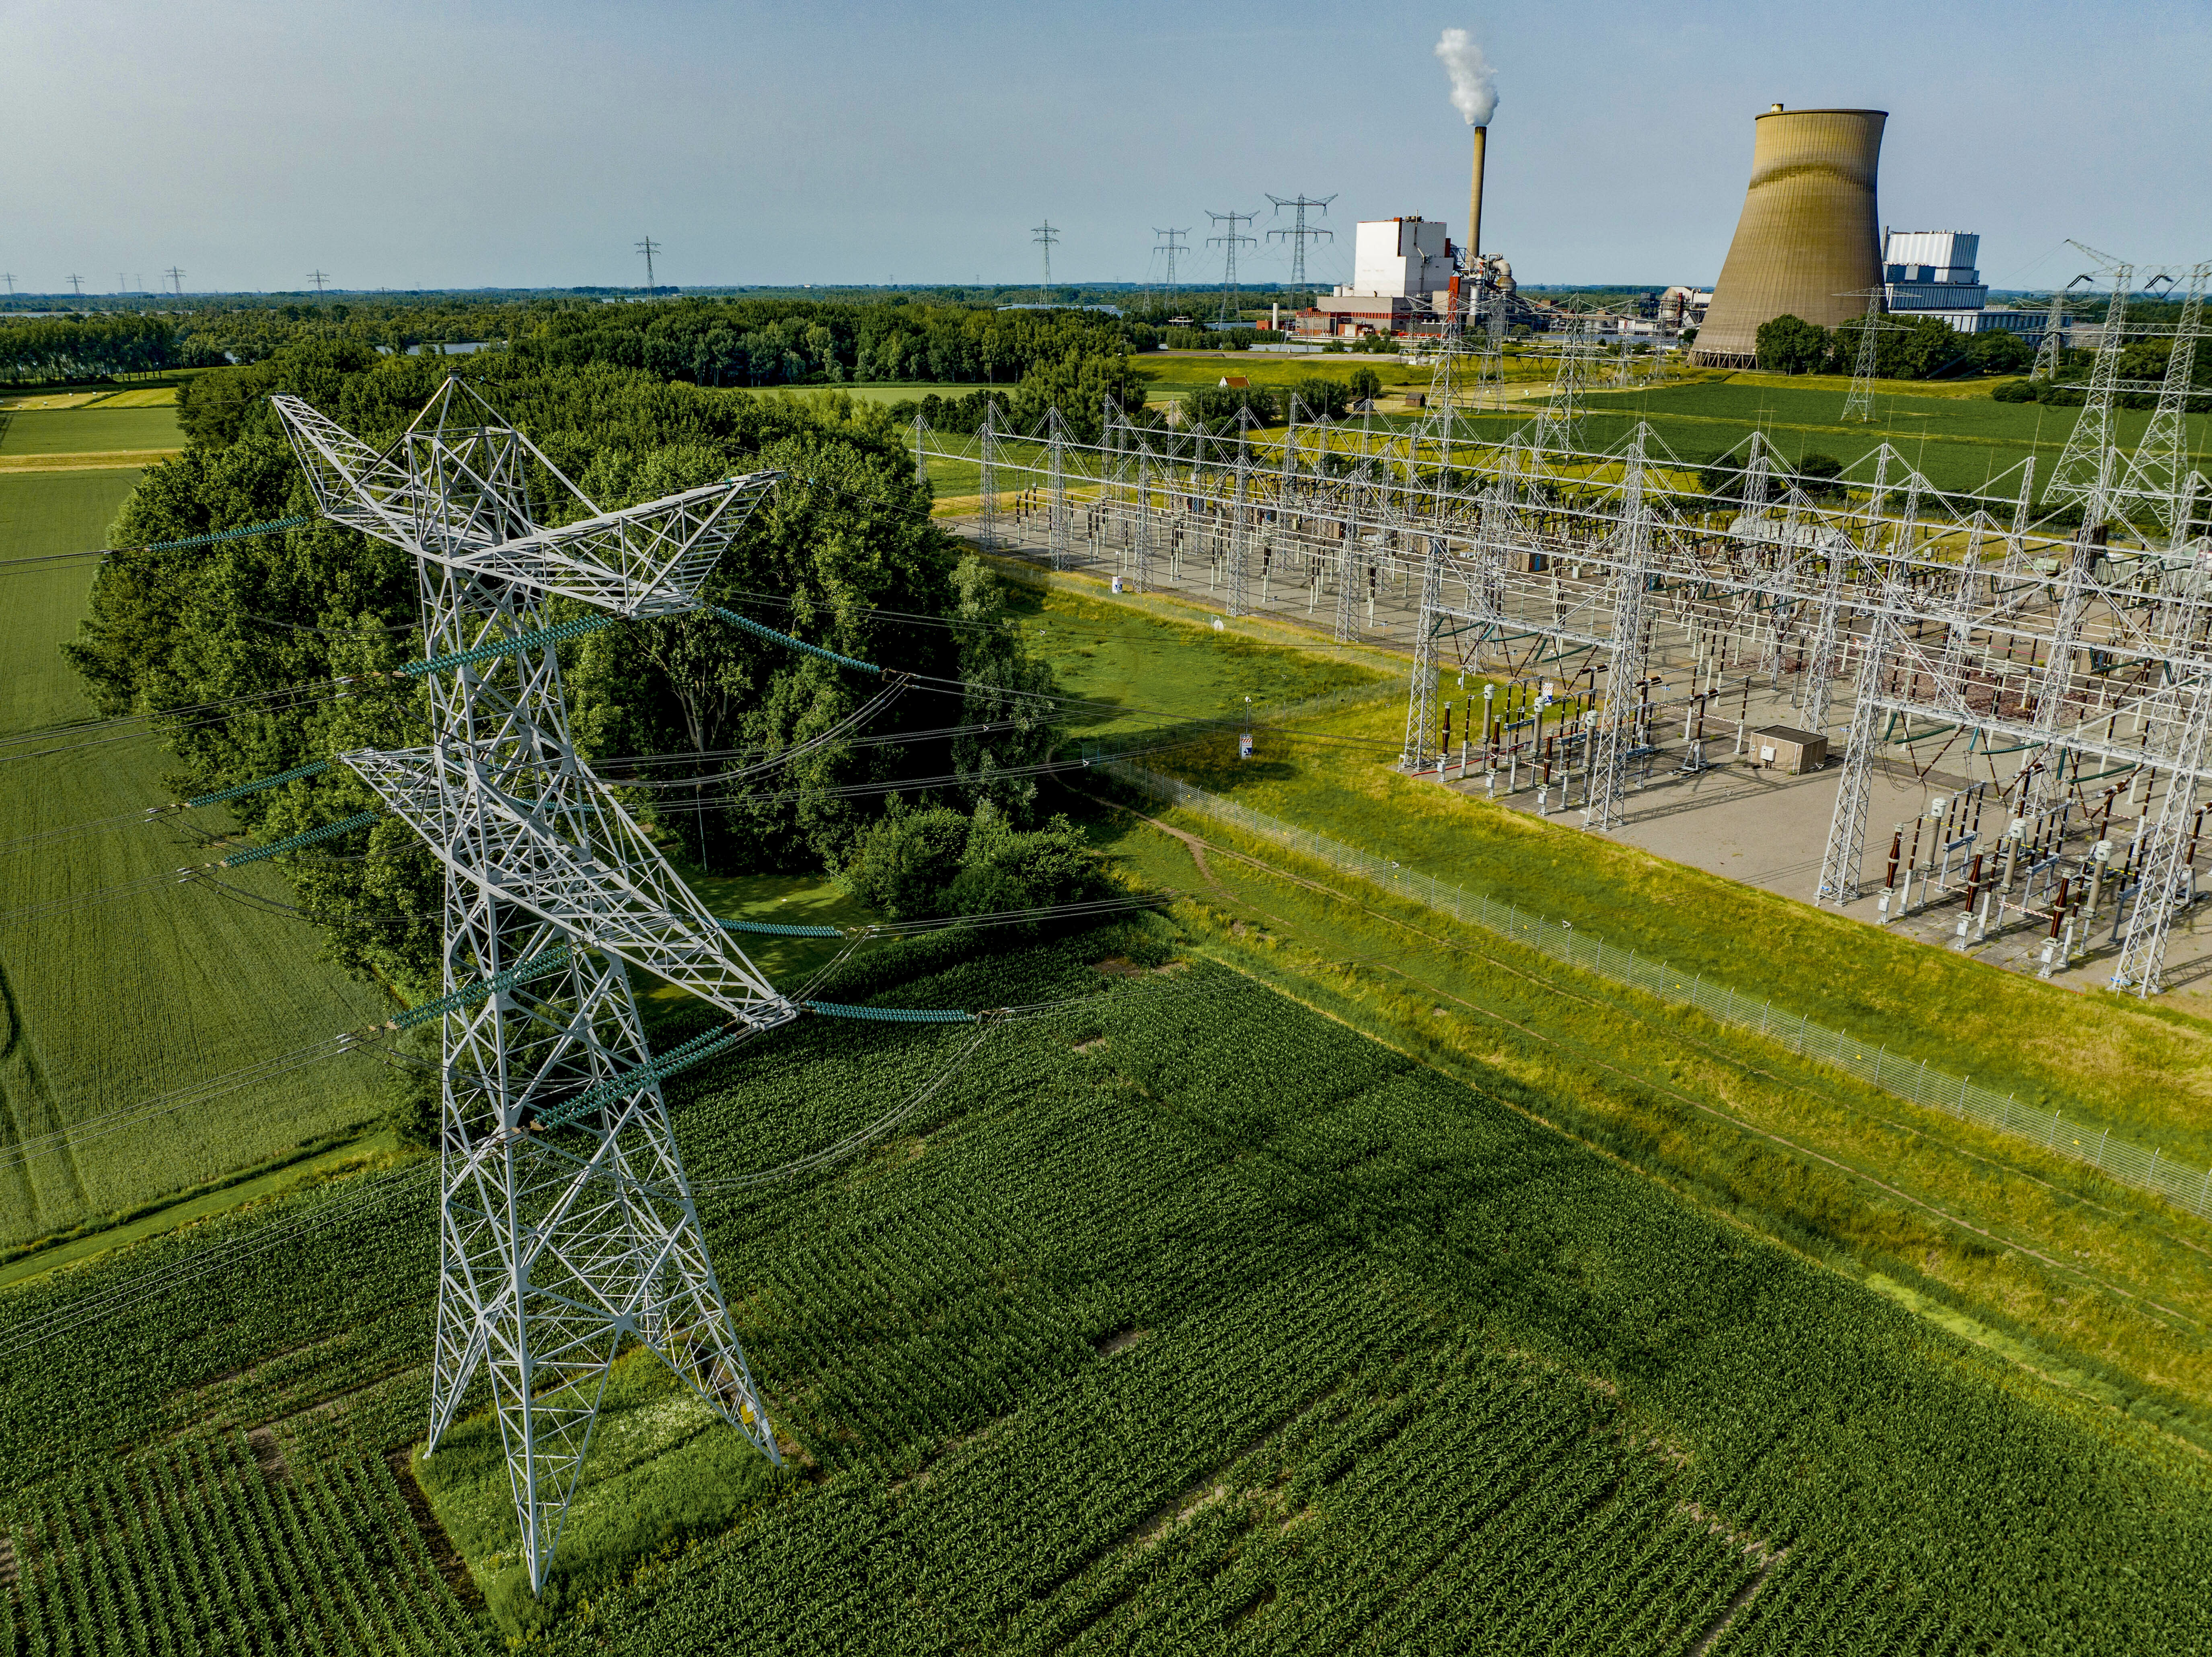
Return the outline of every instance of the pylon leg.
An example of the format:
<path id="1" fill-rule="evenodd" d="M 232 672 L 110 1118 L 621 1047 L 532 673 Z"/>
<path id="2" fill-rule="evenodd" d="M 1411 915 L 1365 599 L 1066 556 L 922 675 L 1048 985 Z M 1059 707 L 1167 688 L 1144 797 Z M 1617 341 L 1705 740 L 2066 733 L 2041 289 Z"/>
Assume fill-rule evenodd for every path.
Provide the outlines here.
<path id="1" fill-rule="evenodd" d="M 494 1132 L 477 1105 L 493 1092 L 460 1065 L 489 1035 L 464 1028 L 451 1031 L 438 1342 L 433 1385 L 432 1449 L 451 1425 L 478 1366 L 487 1370 L 533 1590 L 542 1589 L 586 1450 L 610 1366 L 628 1338 L 648 1346 L 693 1393 L 780 1466 L 772 1428 L 725 1308 L 660 1094 L 648 1087 L 591 1120 L 544 1136 L 532 1130 L 525 1107 Z M 647 1051 L 622 963 L 584 960 L 554 997 L 496 997 L 481 1023 L 501 1027 L 501 1050 L 535 1057 L 535 1077 L 509 1076 L 509 1098 L 570 1090 L 579 1073 L 608 1076 L 633 1067 Z"/>

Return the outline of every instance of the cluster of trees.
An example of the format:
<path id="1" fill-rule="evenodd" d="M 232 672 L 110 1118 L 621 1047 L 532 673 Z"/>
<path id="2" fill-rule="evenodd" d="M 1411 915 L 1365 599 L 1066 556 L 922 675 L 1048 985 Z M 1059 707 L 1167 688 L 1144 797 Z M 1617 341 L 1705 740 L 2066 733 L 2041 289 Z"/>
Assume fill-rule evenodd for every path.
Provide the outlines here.
<path id="1" fill-rule="evenodd" d="M 602 363 L 553 367 L 505 352 L 436 361 L 378 355 L 355 341 L 289 346 L 263 363 L 198 376 L 185 391 L 186 453 L 149 471 L 121 513 L 114 545 L 167 540 L 313 511 L 305 480 L 264 399 L 272 391 L 296 393 L 373 444 L 388 442 L 453 372 L 531 437 L 601 510 L 765 466 L 787 474 L 712 576 L 706 597 L 839 652 L 967 683 L 962 691 L 909 689 L 867 731 L 874 745 L 829 744 L 753 785 L 669 786 L 790 750 L 838 724 L 878 683 L 697 616 L 610 628 L 562 648 L 564 677 L 579 745 L 588 756 L 663 756 L 623 771 L 662 785 L 637 796 L 639 815 L 696 862 L 719 871 L 842 865 L 868 834 L 889 792 L 1024 831 L 1036 808 L 1033 770 L 1058 744 L 1049 671 L 1028 658 L 996 605 L 995 583 L 936 527 L 888 412 L 853 400 L 728 398 Z M 105 712 L 158 712 L 392 667 L 419 651 L 416 574 L 403 553 L 325 520 L 301 529 L 182 554 L 123 554 L 103 564 L 72 659 Z M 335 956 L 349 968 L 417 987 L 435 981 L 441 879 L 409 828 L 389 818 L 295 874 L 303 907 L 330 929 Z M 419 688 L 394 688 L 344 699 L 265 699 L 212 721 L 177 719 L 167 729 L 185 778 L 208 788 L 259 778 L 349 749 L 412 747 L 426 740 L 427 705 Z M 374 803 L 343 768 L 239 803 L 247 828 L 271 836 L 335 820 Z M 536 479 L 539 501 L 561 499 L 550 475 Z"/>
<path id="2" fill-rule="evenodd" d="M 561 309 L 514 338 L 517 354 L 550 365 L 606 362 L 703 385 L 756 386 L 799 383 L 884 382 L 1018 383 L 1036 365 L 1072 356 L 1115 355 L 1154 343 L 1153 330 L 1126 325 L 1109 314 L 1078 311 L 1001 311 L 939 305 L 867 304 L 789 300 L 684 300 L 651 306 Z"/>
<path id="3" fill-rule="evenodd" d="M 1906 324 L 1895 316 L 1877 319 L 1877 373 L 1885 379 L 1924 379 L 1978 373 L 2021 373 L 2032 366 L 2033 354 L 2017 335 L 1999 331 L 1963 335 L 1936 319 L 1923 317 Z M 1786 313 L 1761 325 L 1755 337 L 1759 367 L 1789 374 L 1826 373 L 1850 373 L 1855 371 L 1865 320 L 1854 319 L 1831 331 Z"/>
<path id="4" fill-rule="evenodd" d="M 1098 895 L 1105 889 L 1081 832 L 1063 815 L 1025 832 L 988 804 L 968 813 L 944 805 L 911 809 L 898 802 L 861 837 L 840 879 L 854 895 L 892 920 L 1002 914 Z"/>
<path id="5" fill-rule="evenodd" d="M 0 319 L 0 382 L 42 382 L 96 379 L 120 374 L 152 372 L 224 361 L 220 353 L 184 334 L 173 319 L 139 313 L 58 318 Z"/>
<path id="6" fill-rule="evenodd" d="M 891 421 L 903 429 L 919 415 L 935 430 L 969 434 L 981 430 L 988 410 L 996 407 L 998 430 L 1026 434 L 1036 428 L 1049 408 L 1059 408 L 1073 435 L 1084 442 L 1097 441 L 1103 435 L 1105 399 L 1110 397 L 1127 416 L 1139 416 L 1150 394 L 1146 379 L 1131 367 L 1126 356 L 1074 354 L 1035 364 L 1015 385 L 1005 391 L 981 389 L 953 398 L 931 392 L 918 399 L 902 399 L 890 406 Z"/>
<path id="7" fill-rule="evenodd" d="M 2085 400 L 2083 385 L 2093 365 L 2094 353 L 2087 350 L 2069 350 L 2063 353 L 2057 374 L 2051 379 L 2021 381 L 1997 388 L 1992 395 L 1998 400 L 2011 402 L 2039 402 L 2051 405 L 2078 406 Z M 2172 338 L 2139 340 L 2122 349 L 2117 370 L 2118 380 L 2140 384 L 2163 382 L 2170 367 L 2173 345 Z M 2212 353 L 2199 349 L 2191 361 L 2191 385 L 2197 389 L 2212 390 Z M 2121 407 L 2143 409 L 2156 406 L 2156 392 L 2133 391 L 2116 393 L 2115 401 Z"/>
<path id="8" fill-rule="evenodd" d="M 1162 330 L 1096 311 L 1006 311 L 949 304 L 776 299 L 686 299 L 650 305 L 611 304 L 575 297 L 502 302 L 371 300 L 189 308 L 173 313 L 113 313 L 60 320 L 0 319 L 0 379 L 97 378 L 117 373 L 263 361 L 298 343 L 350 344 L 396 354 L 456 343 L 492 342 L 545 368 L 605 364 L 714 387 L 894 381 L 1016 385 L 1041 365 L 1091 357 L 1115 358 L 1158 344 Z M 1191 343 L 1213 348 L 1249 343 L 1261 336 L 1248 329 L 1233 335 L 1188 331 Z"/>

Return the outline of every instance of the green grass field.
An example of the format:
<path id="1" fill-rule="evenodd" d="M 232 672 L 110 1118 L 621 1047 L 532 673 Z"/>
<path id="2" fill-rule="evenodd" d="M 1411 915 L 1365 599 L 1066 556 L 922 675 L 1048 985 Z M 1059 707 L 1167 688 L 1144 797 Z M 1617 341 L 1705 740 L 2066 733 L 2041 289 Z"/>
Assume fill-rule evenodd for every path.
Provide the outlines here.
<path id="1" fill-rule="evenodd" d="M 862 1156 L 796 1181 L 731 1195 L 714 1185 L 835 1141 L 948 1064 L 961 1035 L 804 1023 L 675 1086 L 678 1132 L 720 1276 L 793 1469 L 770 1482 L 640 1357 L 621 1363 L 546 1600 L 521 1593 L 482 1416 L 419 1460 L 433 1281 L 431 1205 L 407 1198 L 51 1338 L 0 1375 L 0 1510 L 18 1569 L 0 1595 L 0 1650 L 107 1653 L 205 1642 L 207 1624 L 256 1648 L 475 1649 L 536 1623 L 549 1652 L 1042 1653 L 1336 1652 L 2081 1653 L 2189 1650 L 2212 1610 L 2198 1563 L 2212 1539 L 2212 1471 L 2177 1438 L 1693 1202 L 1542 1119 L 1553 1099 L 1481 1059 L 1456 1077 L 1255 981 L 1282 949 L 1248 934 L 1247 965 L 1101 975 L 1099 955 L 1160 960 L 1159 932 L 1121 926 L 1068 946 L 976 956 L 941 940 L 905 957 L 934 976 L 880 981 L 894 1002 L 933 1005 L 1080 998 L 1072 1011 L 996 1031 L 921 1114 Z M 0 1333 L 341 1199 L 331 1191 L 0 1297 Z M 412 1473 L 490 1602 L 485 1617 L 444 1588 L 383 1467 Z"/>
<path id="2" fill-rule="evenodd" d="M 2212 1160 L 2212 1024 L 2170 1007 L 2099 992 L 2085 995 L 2004 971 L 1577 830 L 1579 819 L 1549 820 L 1401 777 L 1389 765 L 1403 731 L 1403 706 L 1378 701 L 1314 721 L 1315 742 L 1267 741 L 1255 761 L 1241 763 L 1224 737 L 1172 755 L 1158 767 L 1257 810 L 1353 844 L 1444 881 L 1519 904 L 1786 1008 L 1996 1088 L 2044 1100 L 2116 1132 L 2201 1163 Z"/>
<path id="3" fill-rule="evenodd" d="M 316 960 L 319 935 L 301 922 L 259 912 L 210 889 L 157 885 L 146 892 L 28 915 L 18 913 L 206 860 L 183 831 L 123 821 L 50 844 L 0 853 L 0 1101 L 4 1146 L 134 1105 L 382 1017 L 383 1000 Z M 380 1073 L 365 1059 L 313 1070 L 62 1151 L 21 1159 L 0 1148 L 0 1241 L 57 1230 L 262 1161 L 374 1119 L 382 1110 Z M 0 750 L 0 841 L 132 812 L 173 797 L 161 780 L 169 762 L 155 739 L 132 726 L 71 729 L 94 713 L 58 650 L 82 617 L 91 566 L 0 570 L 7 602 L 0 615 L 0 737 L 51 730 L 51 735 Z M 0 477 L 0 560 L 96 547 L 138 474 L 116 470 Z M 286 893 L 282 877 L 263 865 L 240 872 L 240 888 L 276 898 Z M 159 411 L 52 416 L 94 423 Z"/>
<path id="4" fill-rule="evenodd" d="M 1210 622 L 1188 607 L 1162 603 L 1147 609 L 1094 597 L 1067 585 L 1041 587 L 1018 581 L 1010 586 L 1009 614 L 1015 617 L 1032 652 L 1050 665 L 1063 695 L 1097 705 L 1069 712 L 1070 738 L 1127 749 L 1148 734 L 1171 741 L 1188 739 L 1188 724 L 1261 716 L 1316 697 L 1375 682 L 1387 671 L 1367 653 L 1316 640 L 1309 647 L 1269 643 L 1240 628 L 1214 633 Z"/>
<path id="5" fill-rule="evenodd" d="M 1841 416 L 1848 381 L 1801 386 L 1767 375 L 1590 395 L 1589 433 L 1595 446 L 1607 446 L 1626 434 L 1637 418 L 1646 419 L 1684 458 L 1698 459 L 1730 449 L 1752 428 L 1762 429 L 1792 460 L 1807 452 L 1826 452 L 1849 464 L 1887 440 L 1942 489 L 1978 489 L 2032 453 L 2036 456 L 2039 486 L 2048 478 L 2081 412 L 2078 409 L 1994 402 L 1985 394 L 1944 395 L 1904 382 L 1881 382 L 1876 389 L 1872 424 L 1845 423 Z M 2190 443 L 2201 467 L 2212 446 L 2212 417 L 2198 413 L 2190 419 Z M 2151 416 L 2147 410 L 2123 410 L 2116 417 L 2124 443 L 2138 442 Z"/>
<path id="6" fill-rule="evenodd" d="M 21 410 L 9 415 L 0 443 L 0 455 L 16 456 L 181 449 L 184 441 L 174 406 L 128 406 L 112 408 L 93 406 L 82 409 Z"/>
<path id="7" fill-rule="evenodd" d="M 1074 806 L 1097 847 L 1130 879 L 1186 895 L 1175 911 L 1199 949 L 1463 1080 L 1500 1071 L 1540 1097 L 1550 1119 L 1769 1235 L 1787 1238 L 1975 1342 L 2114 1408 L 2183 1423 L 2195 1442 L 2212 1446 L 2212 1272 L 2203 1222 L 2163 1211 L 2034 1142 L 1962 1123 L 1795 1057 L 1787 1041 L 1766 1041 L 1553 961 L 1516 942 L 1464 926 L 1196 813 L 1165 811 L 1166 824 L 1212 847 L 1206 854 L 1085 792 Z"/>

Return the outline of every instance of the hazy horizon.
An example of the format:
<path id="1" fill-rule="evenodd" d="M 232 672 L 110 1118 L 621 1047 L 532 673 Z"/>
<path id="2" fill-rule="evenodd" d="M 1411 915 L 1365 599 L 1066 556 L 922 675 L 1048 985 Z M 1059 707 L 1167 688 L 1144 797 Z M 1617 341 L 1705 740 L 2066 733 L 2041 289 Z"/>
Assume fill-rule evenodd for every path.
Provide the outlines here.
<path id="1" fill-rule="evenodd" d="M 2212 18 L 2203 6 L 1960 8 L 1929 19 L 1891 0 L 1850 11 L 1729 3 L 1677 18 L 1612 3 L 1529 10 L 1420 7 L 1356 23 L 1309 0 L 1048 14 L 993 4 L 951 15 L 871 3 L 829 17 L 747 4 L 337 6 L 311 15 L 255 0 L 186 14 L 129 0 L 93 12 L 38 0 L 6 7 L 0 124 L 19 158 L 0 223 L 0 263 L 20 292 L 67 295 L 72 271 L 94 297 L 181 267 L 186 293 L 301 291 L 318 268 L 348 291 L 643 286 L 638 239 L 655 238 L 657 279 L 673 287 L 1036 284 L 1036 227 L 1050 219 L 1056 282 L 1142 282 L 1157 276 L 1155 228 L 1188 229 L 1185 287 L 1219 283 L 1206 212 L 1260 212 L 1252 235 L 1283 228 L 1266 195 L 1335 197 L 1308 273 L 1321 286 L 1348 279 L 1354 222 L 1414 212 L 1464 228 L 1468 137 L 1432 47 L 1444 27 L 1468 28 L 1497 71 L 1483 238 L 1528 284 L 1711 282 L 1725 252 L 1747 179 L 1753 118 L 1773 102 L 1887 109 L 1880 208 L 1890 225 L 1978 232 L 1984 279 L 2006 289 L 2061 284 L 2084 264 L 2069 236 L 2144 265 L 2204 258 L 2212 179 L 2170 159 L 2203 148 L 2202 114 L 2151 143 L 2104 139 L 2101 114 L 2199 109 Z M 1279 286 L 1289 263 L 1279 237 L 1242 254 L 1245 285 Z"/>

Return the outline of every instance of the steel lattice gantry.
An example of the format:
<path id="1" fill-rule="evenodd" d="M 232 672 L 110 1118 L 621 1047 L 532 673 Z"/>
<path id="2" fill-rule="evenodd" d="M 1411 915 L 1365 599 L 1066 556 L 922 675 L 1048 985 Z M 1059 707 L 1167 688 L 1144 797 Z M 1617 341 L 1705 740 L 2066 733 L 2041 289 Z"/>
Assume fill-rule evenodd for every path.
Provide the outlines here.
<path id="1" fill-rule="evenodd" d="M 1455 433 L 1445 400 L 1416 428 L 1383 432 L 1302 414 L 1277 438 L 1109 412 L 1103 446 L 993 435 L 992 464 L 1025 471 L 1048 458 L 1055 487 L 1086 495 L 1117 531 L 1088 554 L 1119 570 L 1133 547 L 1144 586 L 1221 602 L 1212 561 L 1179 574 L 1175 549 L 1210 542 L 1230 554 L 1228 607 L 1408 650 L 1413 660 L 1401 766 L 1421 773 L 1434 761 L 1443 651 L 1511 676 L 1589 677 L 1574 728 L 1589 828 L 1620 822 L 1631 760 L 1648 763 L 1662 695 L 1690 725 L 1712 704 L 1726 664 L 1729 694 L 1786 696 L 1800 726 L 1843 737 L 1844 774 L 1814 899 L 1842 904 L 1858 897 L 1877 759 L 1950 734 L 2023 813 L 2043 810 L 2060 792 L 2081 804 L 2084 761 L 2142 780 L 2151 798 L 2137 825 L 2114 985 L 2154 993 L 2172 918 L 2195 893 L 2189 856 L 2212 774 L 2212 486 L 2174 450 L 2203 327 L 2208 264 L 2187 271 L 2165 378 L 2139 384 L 2117 378 L 2135 324 L 2102 336 L 2077 436 L 2039 506 L 2033 459 L 1972 489 L 1940 488 L 1886 441 L 1830 480 L 1796 477 L 1757 435 L 1718 463 L 1730 481 L 1714 493 L 1645 426 L 1601 452 L 1513 436 L 1496 444 Z M 2160 409 L 2138 455 L 2120 453 L 2108 405 L 2126 391 L 2156 391 Z M 1240 526 L 1294 580 L 1255 595 L 1234 581 Z M 917 457 L 975 462 L 976 444 L 916 429 Z M 1573 391 L 1565 369 L 1550 420 L 1558 426 Z M 1165 578 L 1142 549 L 1166 545 Z M 2052 516 L 2078 505 L 2078 525 Z"/>
<path id="2" fill-rule="evenodd" d="M 444 986 L 449 992 L 567 945 L 563 968 L 489 997 L 444 1020 L 441 1266 L 428 1449 L 434 1452 L 480 1368 L 490 1382 L 533 1589 L 542 1587 L 589 1441 L 608 1367 L 625 1338 L 635 1337 L 773 1460 L 781 1460 L 708 1255 L 658 1084 L 599 1093 L 564 1114 L 563 1103 L 649 1059 L 628 974 L 633 966 L 707 999 L 747 1032 L 789 1022 L 797 1011 L 736 947 L 573 749 L 553 644 L 513 645 L 548 625 L 547 602 L 557 596 L 638 619 L 690 610 L 705 576 L 779 475 L 757 472 L 613 513 L 599 512 L 536 449 L 465 387 L 450 379 L 398 442 L 376 452 L 293 397 L 273 399 L 325 515 L 409 551 L 420 571 L 434 739 L 426 750 L 341 756 L 428 846 L 445 869 Z M 581 515 L 556 527 L 532 498 L 533 485 Z"/>

